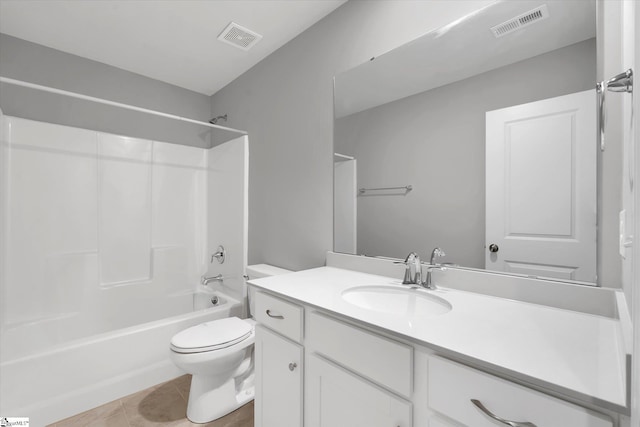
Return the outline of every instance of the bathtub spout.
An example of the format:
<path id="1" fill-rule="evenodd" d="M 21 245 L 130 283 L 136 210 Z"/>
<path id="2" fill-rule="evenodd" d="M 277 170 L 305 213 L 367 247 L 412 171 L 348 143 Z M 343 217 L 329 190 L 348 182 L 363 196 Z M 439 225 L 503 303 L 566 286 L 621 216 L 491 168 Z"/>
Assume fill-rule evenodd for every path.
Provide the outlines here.
<path id="1" fill-rule="evenodd" d="M 221 283 L 224 281 L 222 274 L 218 274 L 217 276 L 208 277 L 204 276 L 202 276 L 201 280 L 201 284 L 206 286 L 207 285 L 211 282 L 213 281 L 217 281 Z"/>

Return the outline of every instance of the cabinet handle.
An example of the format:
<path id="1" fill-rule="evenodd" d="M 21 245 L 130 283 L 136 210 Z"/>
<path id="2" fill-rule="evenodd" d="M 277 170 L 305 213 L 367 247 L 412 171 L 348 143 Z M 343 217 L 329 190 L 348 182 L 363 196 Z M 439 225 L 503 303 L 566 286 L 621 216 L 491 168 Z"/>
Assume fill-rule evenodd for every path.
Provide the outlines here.
<path id="1" fill-rule="evenodd" d="M 284 316 L 280 315 L 274 314 L 271 313 L 271 310 L 267 309 L 266 312 L 267 315 L 272 318 L 277 319 L 284 319 Z"/>
<path id="2" fill-rule="evenodd" d="M 532 423 L 528 422 L 517 422 L 504 419 L 494 414 L 487 409 L 480 401 L 475 399 L 471 399 L 472 403 L 485 414 L 491 418 L 505 425 L 513 427 L 536 427 L 536 425 Z"/>
<path id="3" fill-rule="evenodd" d="M 293 362 L 290 362 L 288 366 L 290 371 L 294 371 L 297 366 L 297 363 Z"/>

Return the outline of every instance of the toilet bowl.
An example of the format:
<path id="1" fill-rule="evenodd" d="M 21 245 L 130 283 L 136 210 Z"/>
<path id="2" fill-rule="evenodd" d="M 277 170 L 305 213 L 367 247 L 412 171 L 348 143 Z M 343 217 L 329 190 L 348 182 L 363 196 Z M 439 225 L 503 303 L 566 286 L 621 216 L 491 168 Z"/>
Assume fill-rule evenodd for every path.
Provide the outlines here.
<path id="1" fill-rule="evenodd" d="M 251 319 L 242 319 L 232 317 L 208 322 L 191 327 L 173 336 L 170 346 L 170 357 L 179 368 L 192 375 L 191 385 L 187 408 L 187 418 L 194 423 L 206 423 L 222 417 L 252 400 L 255 396 L 253 350 L 255 339 L 255 322 Z M 248 277 L 252 279 L 287 273 L 291 271 L 263 264 L 246 267 Z"/>
<path id="2" fill-rule="evenodd" d="M 187 329 L 175 335 L 171 341 L 171 359 L 179 368 L 192 375 L 192 379 L 187 409 L 187 418 L 196 423 L 210 422 L 231 412 L 253 399 L 255 395 L 253 381 L 253 365 L 252 356 L 255 333 L 254 328 L 255 322 L 249 319 L 243 320 L 236 317 L 232 317 L 204 323 Z"/>

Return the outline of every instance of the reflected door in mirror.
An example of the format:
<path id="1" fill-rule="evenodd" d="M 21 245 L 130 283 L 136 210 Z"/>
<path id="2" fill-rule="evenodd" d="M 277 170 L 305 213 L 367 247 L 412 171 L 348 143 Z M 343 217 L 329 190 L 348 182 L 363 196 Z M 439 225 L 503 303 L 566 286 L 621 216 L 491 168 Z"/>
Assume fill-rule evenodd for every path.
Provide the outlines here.
<path id="1" fill-rule="evenodd" d="M 587 282 L 596 282 L 596 142 L 595 91 L 591 90 L 488 112 L 486 116 L 486 269 Z M 490 248 L 500 248 L 491 252 Z"/>

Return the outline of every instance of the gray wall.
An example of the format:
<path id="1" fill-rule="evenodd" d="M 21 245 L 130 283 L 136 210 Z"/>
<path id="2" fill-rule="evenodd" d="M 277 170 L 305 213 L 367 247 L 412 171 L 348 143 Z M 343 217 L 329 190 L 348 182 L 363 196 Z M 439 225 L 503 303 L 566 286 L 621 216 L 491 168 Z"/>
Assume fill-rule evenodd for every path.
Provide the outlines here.
<path id="1" fill-rule="evenodd" d="M 596 76 L 596 40 L 592 39 L 542 55 L 337 120 L 335 144 L 337 152 L 355 157 L 358 162 L 358 187 L 378 187 L 412 185 L 414 189 L 405 196 L 364 196 L 358 198 L 358 252 L 370 255 L 379 255 L 401 258 L 413 250 L 426 257 L 435 246 L 443 247 L 447 254 L 445 261 L 471 267 L 485 268 L 485 113 L 492 110 L 581 91 L 593 89 Z"/>
<path id="2" fill-rule="evenodd" d="M 268 263 L 295 270 L 323 265 L 326 251 L 332 249 L 333 113 L 332 76 L 368 60 L 419 36 L 432 29 L 440 27 L 485 5 L 491 1 L 350 1 L 255 66 L 212 97 L 213 111 L 217 114 L 229 113 L 229 126 L 248 130 L 250 143 L 249 213 L 249 263 Z"/>
<path id="3" fill-rule="evenodd" d="M 210 97 L 156 80 L 101 63 L 66 53 L 0 33 L 0 75 L 6 77 L 79 93 L 198 120 L 208 121 L 211 117 Z M 209 128 L 128 111 L 9 85 L 4 83 L 0 87 L 0 108 L 8 115 L 131 136 L 209 148 L 211 137 Z"/>

